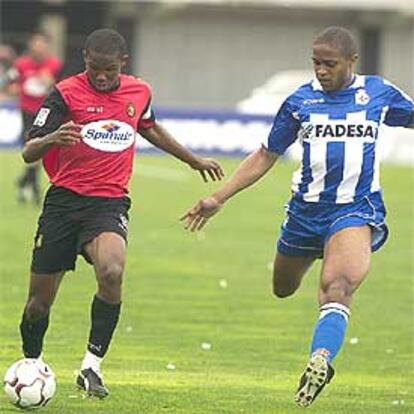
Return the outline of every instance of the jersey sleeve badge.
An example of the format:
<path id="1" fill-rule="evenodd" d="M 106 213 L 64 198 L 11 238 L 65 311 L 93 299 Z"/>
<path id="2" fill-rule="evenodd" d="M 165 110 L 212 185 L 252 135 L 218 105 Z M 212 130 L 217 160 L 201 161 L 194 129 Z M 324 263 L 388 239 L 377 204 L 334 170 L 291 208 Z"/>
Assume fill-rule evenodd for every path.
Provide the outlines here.
<path id="1" fill-rule="evenodd" d="M 50 113 L 50 109 L 48 108 L 42 107 L 38 112 L 33 124 L 34 126 L 43 127 L 45 124 Z"/>

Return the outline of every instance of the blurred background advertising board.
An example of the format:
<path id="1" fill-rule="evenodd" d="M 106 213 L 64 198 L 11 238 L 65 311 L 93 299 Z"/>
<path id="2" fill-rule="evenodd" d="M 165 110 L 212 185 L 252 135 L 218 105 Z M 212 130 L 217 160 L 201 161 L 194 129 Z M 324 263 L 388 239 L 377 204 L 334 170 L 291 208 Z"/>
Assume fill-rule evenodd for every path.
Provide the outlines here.
<path id="1" fill-rule="evenodd" d="M 81 51 L 86 34 L 93 28 L 108 26 L 116 28 L 125 36 L 130 48 L 130 59 L 126 71 L 147 80 L 153 87 L 153 103 L 157 116 L 181 142 L 196 150 L 232 154 L 242 154 L 250 152 L 265 142 L 274 116 L 284 99 L 300 85 L 312 79 L 311 45 L 313 37 L 328 24 L 348 26 L 355 34 L 359 45 L 360 57 L 357 69 L 358 73 L 380 74 L 410 94 L 414 95 L 414 3 L 410 0 L 349 0 L 343 3 L 332 0 L 253 0 L 77 1 L 67 0 L 23 1 L 3 0 L 0 4 L 2 14 L 1 43 L 13 47 L 17 55 L 23 52 L 28 35 L 39 28 L 50 35 L 53 51 L 65 61 L 62 77 L 84 70 Z M 411 164 L 414 157 L 414 144 L 408 131 L 388 128 L 381 132 L 381 154 L 387 162 Z M 20 139 L 21 120 L 13 97 L 0 94 L 0 147 L 17 146 Z M 301 149 L 294 145 L 286 156 L 296 158 Z M 151 146 L 140 138 L 137 148 L 147 151 Z M 0 52 L 0 65 L 4 61 Z"/>

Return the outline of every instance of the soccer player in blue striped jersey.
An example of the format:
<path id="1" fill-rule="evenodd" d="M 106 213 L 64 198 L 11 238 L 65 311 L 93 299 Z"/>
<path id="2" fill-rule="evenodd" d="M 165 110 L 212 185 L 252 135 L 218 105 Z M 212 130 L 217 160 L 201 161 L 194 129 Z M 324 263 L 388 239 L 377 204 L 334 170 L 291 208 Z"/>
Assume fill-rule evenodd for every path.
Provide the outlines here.
<path id="1" fill-rule="evenodd" d="M 282 298 L 292 295 L 299 287 L 303 276 L 316 259 L 322 258 L 323 262 L 320 279 L 319 296 L 320 316 L 313 333 L 309 361 L 301 377 L 295 399 L 299 406 L 307 407 L 334 376 L 332 362 L 342 346 L 348 321 L 352 296 L 368 274 L 372 253 L 383 245 L 388 235 L 379 177 L 378 132 L 381 125 L 410 127 L 414 125 L 413 101 L 394 85 L 378 76 L 364 76 L 353 73 L 358 56 L 356 44 L 349 30 L 339 27 L 329 27 L 317 36 L 313 44 L 313 61 L 315 80 L 302 86 L 286 99 L 277 114 L 266 145 L 249 155 L 240 165 L 232 177 L 214 194 L 201 200 L 181 217 L 186 228 L 195 231 L 200 230 L 206 223 L 232 196 L 256 182 L 268 171 L 293 142 L 298 141 L 303 145 L 302 167 L 293 175 L 292 197 L 287 206 L 287 217 L 282 227 L 274 262 L 273 281 L 275 296 Z"/>

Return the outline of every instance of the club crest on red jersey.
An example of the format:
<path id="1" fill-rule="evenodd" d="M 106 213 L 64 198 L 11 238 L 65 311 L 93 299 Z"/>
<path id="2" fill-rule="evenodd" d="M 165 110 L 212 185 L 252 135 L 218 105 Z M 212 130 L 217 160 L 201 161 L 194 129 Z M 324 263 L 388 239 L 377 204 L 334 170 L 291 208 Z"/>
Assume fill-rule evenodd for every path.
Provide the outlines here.
<path id="1" fill-rule="evenodd" d="M 131 102 L 127 104 L 126 111 L 127 115 L 132 118 L 134 117 L 136 113 L 136 109 L 134 104 Z"/>

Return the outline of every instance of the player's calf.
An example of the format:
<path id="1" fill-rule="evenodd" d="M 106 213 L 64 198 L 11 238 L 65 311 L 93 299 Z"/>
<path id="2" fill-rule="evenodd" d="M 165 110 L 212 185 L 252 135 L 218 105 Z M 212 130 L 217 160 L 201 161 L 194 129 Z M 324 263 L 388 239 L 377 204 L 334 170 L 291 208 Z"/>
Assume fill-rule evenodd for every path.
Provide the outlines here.
<path id="1" fill-rule="evenodd" d="M 305 274 L 315 259 L 316 258 L 306 256 L 302 257 L 288 256 L 282 254 L 278 252 L 275 257 L 273 269 L 273 294 L 279 298 L 285 298 L 294 294 L 298 289 Z"/>
<path id="2" fill-rule="evenodd" d="M 42 352 L 43 344 L 43 340 L 49 324 L 49 307 L 46 306 L 39 301 L 33 300 L 33 297 L 25 307 L 19 327 L 22 340 L 22 347 L 23 353 L 26 358 L 38 358 Z"/>

